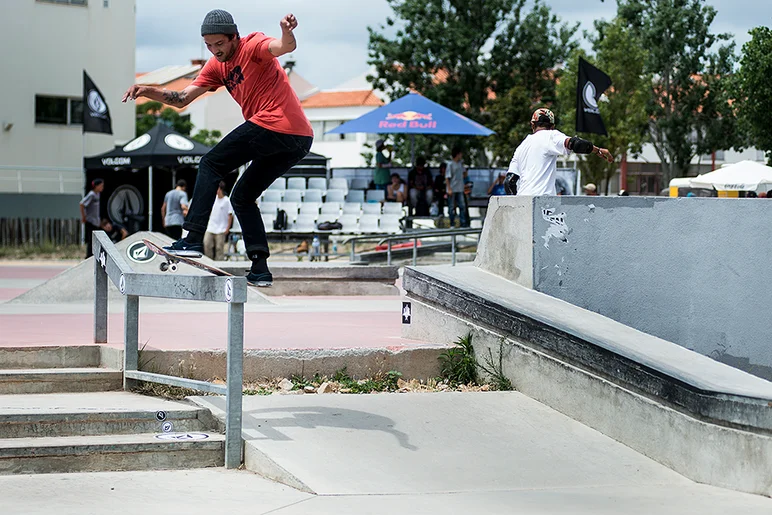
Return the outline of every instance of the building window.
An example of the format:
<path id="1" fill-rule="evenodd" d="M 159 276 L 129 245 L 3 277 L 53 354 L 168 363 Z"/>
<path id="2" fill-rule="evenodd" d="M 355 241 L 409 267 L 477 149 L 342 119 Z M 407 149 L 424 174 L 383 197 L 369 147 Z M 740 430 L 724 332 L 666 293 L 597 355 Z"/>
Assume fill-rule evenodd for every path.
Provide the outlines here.
<path id="1" fill-rule="evenodd" d="M 83 114 L 83 101 L 80 99 L 36 95 L 35 100 L 35 123 L 66 125 L 81 125 Z"/>
<path id="2" fill-rule="evenodd" d="M 87 0 L 35 0 L 38 2 L 42 3 L 65 4 L 70 5 L 87 6 Z M 107 2 L 107 0 L 104 1 Z"/>
<path id="3" fill-rule="evenodd" d="M 332 130 L 346 122 L 342 120 L 335 120 L 333 121 L 324 121 L 323 136 L 323 141 L 356 141 L 356 133 L 342 134 L 325 134 L 329 131 Z"/>

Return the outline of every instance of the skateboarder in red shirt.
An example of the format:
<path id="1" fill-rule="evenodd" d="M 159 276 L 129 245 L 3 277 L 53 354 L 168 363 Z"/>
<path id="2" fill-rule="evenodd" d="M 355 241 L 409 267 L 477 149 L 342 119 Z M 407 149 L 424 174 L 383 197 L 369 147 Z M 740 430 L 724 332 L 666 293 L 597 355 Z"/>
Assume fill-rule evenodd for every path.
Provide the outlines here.
<path id="1" fill-rule="evenodd" d="M 253 261 L 247 280 L 259 286 L 271 286 L 272 276 L 267 265 L 269 250 L 267 238 L 256 200 L 264 190 L 303 158 L 310 149 L 313 138 L 313 131 L 277 57 L 294 51 L 297 46 L 293 31 L 298 24 L 294 15 L 288 14 L 280 22 L 282 38 L 276 39 L 259 32 L 241 37 L 231 15 L 224 10 L 213 10 L 206 15 L 201 28 L 201 34 L 209 50 L 213 54 L 193 83 L 181 91 L 170 91 L 149 86 L 135 85 L 129 88 L 123 97 L 123 101 L 144 97 L 178 107 L 184 107 L 204 93 L 224 86 L 241 107 L 246 121 L 226 136 L 201 159 L 192 200 L 183 228 L 189 231 L 187 236 L 166 248 L 169 252 L 192 251 L 202 253 L 204 236 L 219 183 L 227 174 L 248 162 L 252 163 L 235 184 L 230 197 L 233 209 L 240 222 L 248 256 Z"/>

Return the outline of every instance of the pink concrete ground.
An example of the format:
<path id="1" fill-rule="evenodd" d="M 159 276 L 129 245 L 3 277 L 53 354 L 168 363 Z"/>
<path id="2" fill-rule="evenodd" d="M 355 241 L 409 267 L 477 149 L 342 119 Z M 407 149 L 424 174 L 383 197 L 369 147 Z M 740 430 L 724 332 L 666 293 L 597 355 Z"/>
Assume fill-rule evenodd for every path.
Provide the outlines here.
<path id="1" fill-rule="evenodd" d="M 319 300 L 352 300 L 358 304 L 399 298 L 395 297 L 291 297 L 294 311 L 245 312 L 245 349 L 379 348 L 403 348 L 426 343 L 402 339 L 399 303 L 395 302 L 393 311 L 348 312 L 339 310 L 318 311 Z M 140 344 L 157 349 L 223 349 L 226 345 L 226 315 L 222 312 L 142 313 L 140 306 Z M 78 345 L 93 342 L 93 314 L 0 314 L 0 347 L 31 346 Z M 69 266 L 32 266 L 0 264 L 0 302 L 10 299 L 24 292 L 27 288 L 3 287 L 3 279 L 18 279 L 46 281 Z M 110 314 L 108 321 L 108 343 L 118 345 L 123 341 L 123 314 Z M 304 300 L 313 300 L 318 307 L 307 312 L 298 311 Z"/>

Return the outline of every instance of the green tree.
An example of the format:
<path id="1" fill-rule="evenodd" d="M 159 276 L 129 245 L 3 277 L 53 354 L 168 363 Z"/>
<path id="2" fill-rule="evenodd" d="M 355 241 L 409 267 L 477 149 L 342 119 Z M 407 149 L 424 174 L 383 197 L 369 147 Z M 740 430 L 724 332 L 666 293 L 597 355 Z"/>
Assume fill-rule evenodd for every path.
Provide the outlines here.
<path id="1" fill-rule="evenodd" d="M 736 93 L 738 113 L 742 128 L 749 139 L 749 143 L 757 148 L 766 152 L 768 162 L 772 165 L 772 132 L 768 120 L 769 115 L 772 111 L 772 59 L 772 30 L 767 27 L 757 27 L 750 31 L 752 39 L 743 46 L 739 72 L 736 75 Z"/>
<path id="2" fill-rule="evenodd" d="M 647 50 L 644 72 L 653 76 L 647 110 L 651 118 L 649 129 L 651 141 L 661 161 L 663 179 L 666 185 L 673 177 L 687 175 L 693 157 L 736 146 L 740 143 L 734 114 L 729 99 L 731 75 L 734 59 L 733 44 L 720 45 L 730 39 L 729 35 L 711 33 L 710 28 L 717 11 L 700 0 L 618 0 L 618 15 L 630 28 L 630 34 L 638 40 L 639 45 Z"/>
<path id="3" fill-rule="evenodd" d="M 640 46 L 634 38 L 630 37 L 629 29 L 618 17 L 611 22 L 595 22 L 596 32 L 589 38 L 596 56 L 587 56 L 581 51 L 576 51 L 569 60 L 558 88 L 560 104 L 563 108 L 563 121 L 575 121 L 577 73 L 579 56 L 583 57 L 610 76 L 614 84 L 605 93 L 606 99 L 598 104 L 609 136 L 580 133 L 581 137 L 591 140 L 596 146 L 608 148 L 616 160 L 612 164 L 593 156 L 579 156 L 579 165 L 583 178 L 605 188 L 605 194 L 609 193 L 611 179 L 619 169 L 619 160 L 627 154 L 639 154 L 647 135 L 649 119 L 646 108 L 650 93 L 651 76 L 643 72 L 647 51 Z M 561 129 L 570 134 L 567 122 Z"/>
<path id="4" fill-rule="evenodd" d="M 137 136 L 144 134 L 154 127 L 159 121 L 163 122 L 177 132 L 184 135 L 190 135 L 193 125 L 188 116 L 183 116 L 177 111 L 169 107 L 164 108 L 162 102 L 150 101 L 145 103 L 137 105 L 136 110 L 137 115 L 136 132 Z"/>
<path id="5" fill-rule="evenodd" d="M 531 131 L 529 118 L 536 107 L 549 107 L 555 110 L 559 119 L 562 110 L 559 105 L 556 86 L 561 80 L 564 66 L 568 57 L 577 47 L 575 35 L 579 25 L 562 24 L 559 18 L 552 13 L 549 7 L 540 1 L 536 0 L 531 11 L 523 16 L 519 8 L 509 18 L 503 30 L 497 35 L 488 62 L 491 94 L 488 99 L 490 126 L 497 133 L 489 138 L 488 147 L 492 154 L 494 163 L 502 167 L 509 162 L 516 147 Z"/>
<path id="6" fill-rule="evenodd" d="M 204 145 L 211 147 L 215 146 L 219 141 L 222 136 L 221 130 L 214 130 L 210 131 L 206 129 L 202 129 L 190 138 Z"/>
<path id="7" fill-rule="evenodd" d="M 483 124 L 488 120 L 485 114 L 490 89 L 489 74 L 489 58 L 486 54 L 486 45 L 491 41 L 501 23 L 518 13 L 526 0 L 387 0 L 393 12 L 379 31 L 369 27 L 369 63 L 375 67 L 376 75 L 370 78 L 374 88 L 386 92 L 393 100 L 413 90 L 440 104 Z M 480 164 L 486 163 L 483 141 L 479 138 L 466 138 L 435 136 L 418 136 L 416 140 L 416 155 L 445 156 L 447 148 L 462 141 L 470 158 Z M 410 154 L 410 139 L 395 134 L 395 160 L 404 162 Z M 394 27 L 396 31 L 393 39 L 384 33 Z"/>

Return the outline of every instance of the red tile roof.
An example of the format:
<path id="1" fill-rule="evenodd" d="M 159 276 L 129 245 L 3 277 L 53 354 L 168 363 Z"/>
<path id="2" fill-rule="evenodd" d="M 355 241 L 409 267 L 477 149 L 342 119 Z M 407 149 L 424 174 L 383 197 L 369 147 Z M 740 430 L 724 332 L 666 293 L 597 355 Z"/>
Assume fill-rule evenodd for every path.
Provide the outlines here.
<path id="1" fill-rule="evenodd" d="M 307 108 L 348 107 L 357 106 L 369 106 L 378 107 L 384 105 L 382 101 L 374 94 L 372 90 L 359 90 L 357 91 L 342 91 L 320 92 L 302 101 L 302 107 Z"/>

